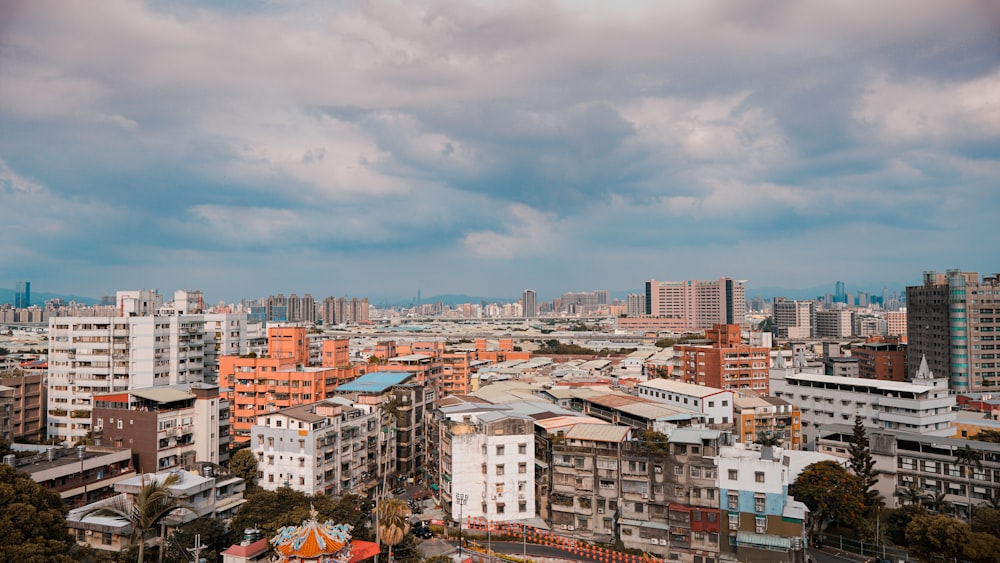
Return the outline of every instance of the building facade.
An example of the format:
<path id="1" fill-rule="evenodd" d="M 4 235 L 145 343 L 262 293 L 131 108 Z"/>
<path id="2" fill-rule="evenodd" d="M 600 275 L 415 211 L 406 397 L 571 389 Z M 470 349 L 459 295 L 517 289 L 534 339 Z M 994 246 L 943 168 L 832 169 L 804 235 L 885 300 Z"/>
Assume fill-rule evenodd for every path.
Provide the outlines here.
<path id="1" fill-rule="evenodd" d="M 664 281 L 650 280 L 646 282 L 646 314 L 655 317 L 684 319 L 687 330 L 699 330 L 711 328 L 714 324 L 731 324 L 746 325 L 746 312 L 745 291 L 744 282 L 723 277 L 716 280 L 706 280 Z"/>
<path id="2" fill-rule="evenodd" d="M 721 389 L 736 391 L 748 391 L 765 396 L 769 394 L 769 376 L 770 352 L 768 348 L 746 345 L 742 343 L 739 325 L 716 325 L 706 333 L 712 344 L 707 346 L 699 345 L 678 345 L 674 347 L 680 358 L 681 364 L 681 376 L 685 382 Z"/>

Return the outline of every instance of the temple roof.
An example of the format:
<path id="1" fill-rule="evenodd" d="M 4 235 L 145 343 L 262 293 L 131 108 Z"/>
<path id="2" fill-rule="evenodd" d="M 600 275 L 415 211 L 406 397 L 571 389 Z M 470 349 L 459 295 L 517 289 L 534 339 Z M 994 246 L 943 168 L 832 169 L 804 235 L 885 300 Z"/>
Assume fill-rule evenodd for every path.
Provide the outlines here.
<path id="1" fill-rule="evenodd" d="M 310 513 L 310 519 L 303 521 L 302 526 L 290 526 L 279 529 L 277 533 L 270 541 L 274 548 L 280 555 L 282 561 L 300 561 L 304 560 L 321 561 L 348 561 L 351 554 L 350 542 L 351 538 L 349 525 L 343 524 L 335 524 L 329 520 L 323 523 L 317 521 L 317 512 L 313 509 Z"/>

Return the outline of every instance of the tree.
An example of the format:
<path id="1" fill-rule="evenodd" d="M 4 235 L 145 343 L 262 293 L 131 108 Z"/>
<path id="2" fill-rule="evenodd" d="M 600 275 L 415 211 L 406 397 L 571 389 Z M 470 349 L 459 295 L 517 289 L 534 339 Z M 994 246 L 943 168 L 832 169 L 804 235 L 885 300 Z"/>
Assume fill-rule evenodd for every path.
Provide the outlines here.
<path id="1" fill-rule="evenodd" d="M 244 448 L 236 451 L 230 456 L 229 465 L 230 472 L 246 481 L 248 488 L 256 486 L 258 470 L 258 462 L 256 457 L 250 448 Z"/>
<path id="2" fill-rule="evenodd" d="M 1000 443 L 1000 430 L 985 429 L 976 434 L 972 437 L 974 440 L 993 443 Z"/>
<path id="3" fill-rule="evenodd" d="M 832 520 L 848 525 L 853 525 L 861 519 L 864 513 L 864 497 L 860 479 L 834 461 L 823 461 L 811 464 L 804 469 L 789 489 L 789 493 L 810 508 L 811 532 L 818 532 Z"/>
<path id="4" fill-rule="evenodd" d="M 852 438 L 849 445 L 849 466 L 854 474 L 860 479 L 864 498 L 865 512 L 870 515 L 875 513 L 881 506 L 881 500 L 879 494 L 874 488 L 878 481 L 877 472 L 874 468 L 875 462 L 871 454 L 868 436 L 861 415 L 855 416 Z"/>
<path id="5" fill-rule="evenodd" d="M 763 446 L 770 446 L 774 447 L 782 445 L 782 440 L 776 435 L 771 433 L 759 432 L 753 443 Z"/>
<path id="6" fill-rule="evenodd" d="M 981 505 L 976 508 L 973 516 L 972 525 L 972 532 L 987 533 L 995 537 L 1000 538 L 1000 508 L 996 508 L 988 505 Z"/>
<path id="7" fill-rule="evenodd" d="M 345 501 L 343 497 L 339 503 L 329 496 L 321 494 L 311 496 L 285 487 L 272 491 L 258 488 L 245 495 L 246 502 L 239 508 L 230 525 L 230 543 L 236 543 L 242 535 L 244 528 L 258 528 L 264 537 L 270 538 L 282 527 L 296 525 L 309 518 L 311 508 L 315 509 L 319 516 L 318 521 L 332 520 L 336 523 L 345 523 L 355 526 L 352 534 L 359 539 L 365 539 L 366 525 L 367 513 L 358 512 L 353 519 L 341 519 L 347 510 L 340 508 Z M 365 506 L 358 498 L 350 496 L 346 502 L 352 502 L 360 509 Z"/>
<path id="8" fill-rule="evenodd" d="M 400 499 L 384 499 L 379 502 L 377 510 L 377 523 L 379 535 L 379 541 L 389 547 L 389 561 L 392 562 L 392 548 L 400 543 L 409 531 L 410 508 L 406 502 Z"/>
<path id="9" fill-rule="evenodd" d="M 145 561 L 145 539 L 169 515 L 176 510 L 191 510 L 187 503 L 171 495 L 169 488 L 180 481 L 179 474 L 171 474 L 161 481 L 155 478 L 148 479 L 143 475 L 143 483 L 138 494 L 134 496 L 121 495 L 113 497 L 106 502 L 84 512 L 82 517 L 97 516 L 117 518 L 128 522 L 131 526 L 130 545 L 137 546 L 139 563 Z"/>
<path id="10" fill-rule="evenodd" d="M 661 348 L 668 348 L 674 346 L 677 342 L 677 340 L 670 338 L 663 338 L 654 342 L 654 346 Z"/>
<path id="11" fill-rule="evenodd" d="M 886 530 L 885 535 L 894 545 L 905 546 L 907 542 L 906 537 L 906 529 L 912 520 L 919 517 L 923 517 L 928 515 L 927 509 L 921 504 L 908 504 L 891 511 L 885 519 Z"/>
<path id="12" fill-rule="evenodd" d="M 986 533 L 971 533 L 969 539 L 964 548 L 963 557 L 973 563 L 1000 563 L 1000 540 L 994 536 Z"/>
<path id="13" fill-rule="evenodd" d="M 953 506 L 947 501 L 947 496 L 945 492 L 940 490 L 938 491 L 928 491 L 924 496 L 924 501 L 929 509 L 935 513 L 946 515 L 951 514 Z"/>
<path id="14" fill-rule="evenodd" d="M 923 492 L 914 485 L 912 483 L 906 487 L 897 488 L 894 495 L 899 498 L 901 503 L 905 506 L 910 505 L 916 505 L 921 506 L 925 505 L 926 497 Z"/>
<path id="15" fill-rule="evenodd" d="M 972 486 L 972 477 L 973 469 L 982 470 L 981 456 L 981 452 L 977 450 L 973 450 L 967 443 L 963 448 L 960 448 L 955 451 L 954 463 L 963 469 L 963 473 L 966 479 L 967 502 L 966 506 L 968 522 L 971 530 L 972 516 L 971 492 Z"/>
<path id="16" fill-rule="evenodd" d="M 65 519 L 66 510 L 59 494 L 34 482 L 29 475 L 5 464 L 0 464 L 0 515 L 0 561 L 16 561 L 20 563 L 70 563 L 77 559 L 69 555 L 75 548 L 75 543 L 69 534 Z"/>
<path id="17" fill-rule="evenodd" d="M 952 560 L 962 556 L 971 534 L 966 526 L 958 520 L 944 515 L 915 517 L 906 528 L 906 534 L 907 546 L 911 552 L 926 561 L 936 556 L 941 556 L 946 560 Z"/>

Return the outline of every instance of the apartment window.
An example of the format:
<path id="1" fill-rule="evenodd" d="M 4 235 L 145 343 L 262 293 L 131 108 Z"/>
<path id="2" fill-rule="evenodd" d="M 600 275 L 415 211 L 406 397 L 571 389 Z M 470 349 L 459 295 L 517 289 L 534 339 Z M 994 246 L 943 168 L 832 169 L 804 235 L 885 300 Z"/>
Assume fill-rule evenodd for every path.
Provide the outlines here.
<path id="1" fill-rule="evenodd" d="M 498 456 L 502 456 L 504 455 L 505 447 L 504 445 L 497 445 L 496 448 L 496 455 Z"/>
<path id="2" fill-rule="evenodd" d="M 729 516 L 729 530 L 738 530 L 740 525 L 740 513 L 730 513 Z"/>
<path id="3" fill-rule="evenodd" d="M 305 486 L 305 478 L 303 477 L 299 477 L 299 485 Z"/>
<path id="4" fill-rule="evenodd" d="M 767 528 L 767 521 L 765 516 L 755 516 L 755 533 L 762 533 L 766 532 Z"/>
<path id="5" fill-rule="evenodd" d="M 105 545 L 111 545 L 112 543 L 112 534 L 108 532 L 104 532 L 103 534 L 102 532 L 102 544 Z"/>
<path id="6" fill-rule="evenodd" d="M 496 468 L 496 475 L 500 476 L 504 475 L 504 465 L 497 465 Z"/>
<path id="7" fill-rule="evenodd" d="M 499 495 L 503 495 L 505 490 L 504 485 L 505 484 L 499 483 L 495 485 L 495 494 Z"/>
<path id="8" fill-rule="evenodd" d="M 518 453 L 521 455 L 525 455 L 527 452 L 527 444 L 525 443 L 520 443 L 522 444 L 518 444 Z"/>
<path id="9" fill-rule="evenodd" d="M 755 472 L 755 482 L 760 483 L 764 483 L 765 481 L 765 473 L 763 472 Z"/>
<path id="10" fill-rule="evenodd" d="M 683 467 L 682 465 L 678 465 L 676 466 L 675 467 L 675 475 L 683 475 L 684 471 Z"/>
<path id="11" fill-rule="evenodd" d="M 738 493 L 728 493 L 728 507 L 730 510 L 734 510 L 738 509 Z"/>
<path id="12" fill-rule="evenodd" d="M 481 465 L 481 471 L 483 475 L 486 475 L 487 473 L 487 463 L 486 465 L 485 463 Z"/>
<path id="13" fill-rule="evenodd" d="M 644 511 L 645 505 L 637 502 L 638 503 L 634 503 L 634 511 L 637 513 L 643 513 Z"/>
<path id="14" fill-rule="evenodd" d="M 691 466 L 690 469 L 690 476 L 693 477 L 701 477 L 701 468 L 696 466 Z"/>
<path id="15" fill-rule="evenodd" d="M 523 474 L 527 472 L 527 464 L 525 463 L 519 463 L 518 466 L 518 473 Z"/>
<path id="16" fill-rule="evenodd" d="M 526 502 L 522 501 L 520 501 L 518 505 L 518 511 L 522 513 L 526 512 Z"/>
<path id="17" fill-rule="evenodd" d="M 755 493 L 755 512 L 764 512 L 766 505 L 766 495 L 762 493 Z"/>
<path id="18" fill-rule="evenodd" d="M 729 469 L 728 472 L 728 479 L 731 480 L 737 480 L 738 478 L 738 470 L 734 469 Z"/>
<path id="19" fill-rule="evenodd" d="M 496 510 L 497 514 L 504 514 L 505 510 L 505 504 L 503 503 L 497 503 L 496 506 Z"/>

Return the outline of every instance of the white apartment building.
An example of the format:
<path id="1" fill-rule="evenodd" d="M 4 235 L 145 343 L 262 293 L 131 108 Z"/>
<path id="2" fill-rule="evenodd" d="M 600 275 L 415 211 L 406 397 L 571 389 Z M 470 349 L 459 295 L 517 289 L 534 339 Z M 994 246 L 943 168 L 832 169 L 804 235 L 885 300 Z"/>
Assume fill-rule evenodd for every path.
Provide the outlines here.
<path id="1" fill-rule="evenodd" d="M 734 393 L 730 390 L 726 390 L 674 380 L 660 379 L 651 379 L 637 385 L 636 389 L 639 396 L 663 403 L 703 413 L 709 424 L 728 424 L 733 421 Z"/>
<path id="2" fill-rule="evenodd" d="M 179 316 L 69 317 L 51 318 L 49 324 L 48 435 L 72 442 L 85 436 L 90 429 L 90 413 L 94 395 L 125 391 L 138 388 L 201 382 L 204 376 L 204 321 L 201 315 Z"/>
<path id="3" fill-rule="evenodd" d="M 853 328 L 852 321 L 852 311 L 845 309 L 839 310 L 821 310 L 815 312 L 815 336 L 821 338 L 836 338 L 851 337 Z"/>
<path id="4" fill-rule="evenodd" d="M 288 408 L 258 416 L 257 421 L 251 428 L 251 447 L 258 460 L 258 485 L 270 491 L 284 486 L 308 494 L 332 494 L 359 493 L 394 468 L 395 432 L 385 432 L 379 423 L 379 410 L 369 405 L 353 405 L 345 399 L 332 399 L 325 401 Z"/>
<path id="5" fill-rule="evenodd" d="M 951 436 L 954 432 L 950 424 L 957 419 L 953 408 L 956 404 L 955 397 L 949 395 L 947 378 L 935 378 L 924 362 L 910 383 L 847 377 L 830 376 L 802 371 L 798 368 L 786 369 L 771 368 L 771 393 L 799 407 L 801 414 L 803 446 L 807 448 L 815 442 L 821 425 L 851 423 L 856 415 L 860 415 L 867 426 L 933 436 Z"/>
<path id="6" fill-rule="evenodd" d="M 248 353 L 248 343 L 247 318 L 245 313 L 208 313 L 203 315 L 204 319 L 204 368 L 205 380 L 211 382 L 218 382 L 219 360 L 220 356 L 235 355 L 243 355 Z"/>
<path id="7" fill-rule="evenodd" d="M 440 410 L 446 418 L 440 426 L 441 455 L 440 460 L 442 505 L 450 507 L 450 517 L 455 520 L 474 518 L 484 518 L 493 522 L 526 520 L 536 517 L 535 484 L 534 421 L 529 416 L 496 410 L 470 411 L 468 407 L 460 408 L 445 407 Z"/>

